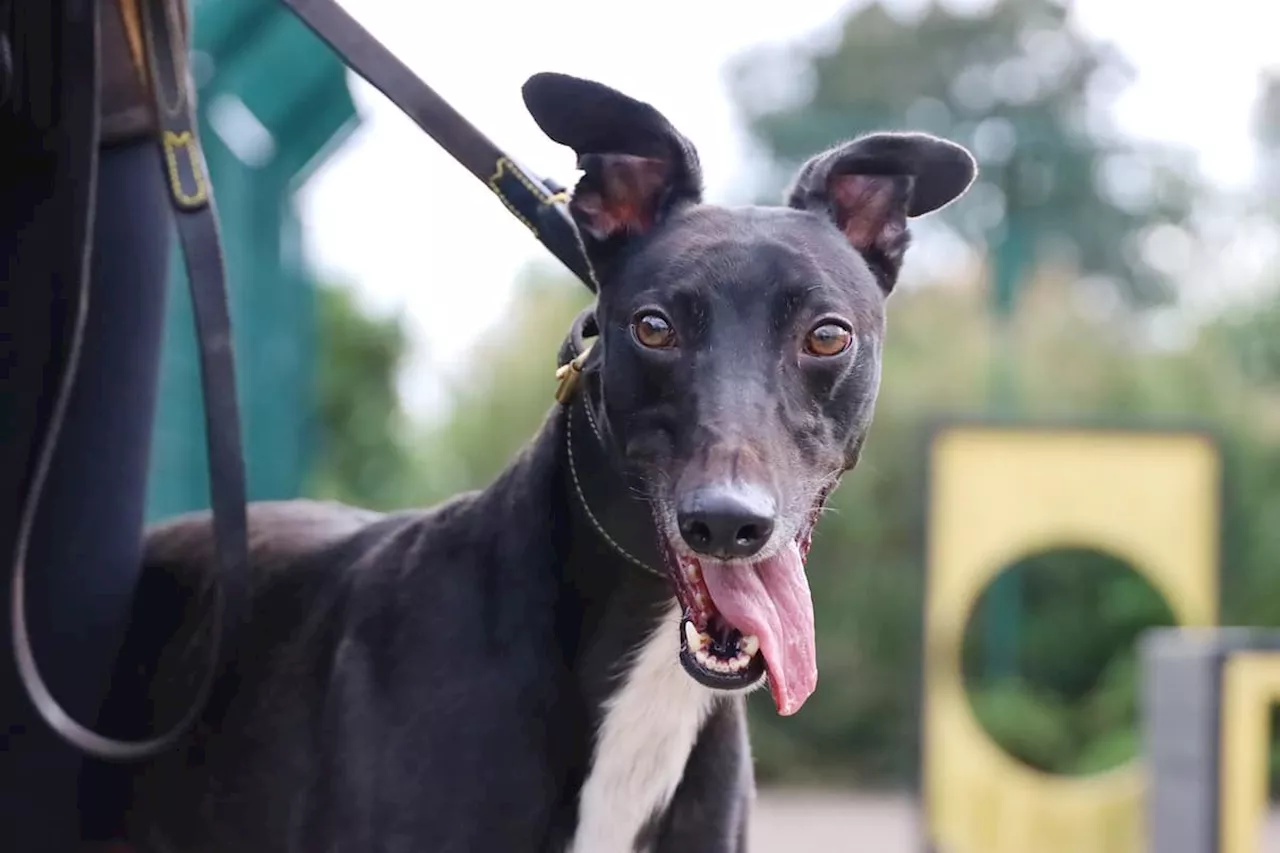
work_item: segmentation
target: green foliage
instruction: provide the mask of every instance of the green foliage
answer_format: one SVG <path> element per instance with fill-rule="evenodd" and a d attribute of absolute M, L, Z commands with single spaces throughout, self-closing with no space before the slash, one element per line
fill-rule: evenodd
<path fill-rule="evenodd" d="M 1137 719 L 1135 642 L 1144 629 L 1173 624 L 1173 613 L 1158 593 L 1124 561 L 1090 549 L 1057 549 L 1023 559 L 1004 571 L 1017 583 L 1020 605 L 1017 662 L 1018 680 L 992 679 L 985 664 L 982 628 L 990 606 L 987 593 L 980 600 L 966 632 L 962 657 L 966 681 L 977 717 L 998 744 L 1029 765 L 1047 772 L 1068 774 L 1104 770 L 1134 756 L 1122 750 L 1136 746 Z M 1022 703 L 1044 704 L 1046 716 L 1029 726 L 1021 715 L 1031 706 Z M 1045 727 L 1052 727 L 1053 737 L 1044 737 Z"/>
<path fill-rule="evenodd" d="M 1078 744 L 1073 732 L 1071 709 L 1061 700 L 1051 694 L 1016 680 L 1010 680 L 992 685 L 975 693 L 971 699 L 975 715 L 987 731 L 995 734 L 998 742 L 1013 755 L 1032 767 L 1059 770 L 1067 768 L 1078 755 Z"/>
<path fill-rule="evenodd" d="M 1126 62 L 1114 51 L 1080 33 L 1063 3 L 1052 0 L 998 0 L 978 14 L 960 13 L 933 2 L 919 19 L 896 17 L 890 3 L 861 3 L 842 23 L 837 44 L 760 49 L 744 55 L 732 68 L 733 94 L 753 136 L 762 144 L 777 170 L 768 197 L 775 198 L 782 181 L 812 153 L 869 130 L 896 128 L 930 131 L 972 147 L 983 169 L 971 192 L 939 217 L 975 246 L 999 244 L 1011 219 L 1035 232 L 1039 250 L 1076 263 L 1082 274 L 1102 277 L 1137 306 L 1167 301 L 1173 295 L 1168 278 L 1141 255 L 1140 245 L 1155 224 L 1183 227 L 1194 195 L 1192 161 L 1173 148 L 1123 141 L 1110 125 L 1109 110 L 1131 76 Z"/>
<path fill-rule="evenodd" d="M 1259 306 L 1251 303 L 1245 309 L 1235 311 L 1224 320 L 1215 331 L 1222 345 L 1239 363 L 1246 376 L 1252 381 L 1280 387 L 1280 299 L 1269 305 Z"/>
<path fill-rule="evenodd" d="M 413 484 L 408 447 L 403 438 L 404 417 L 394 383 L 407 351 L 405 332 L 396 318 L 378 318 L 368 315 L 356 304 L 349 289 L 331 285 L 318 288 L 319 409 L 318 413 L 319 447 L 307 492 L 312 496 L 381 509 L 399 506 L 405 501 Z"/>
<path fill-rule="evenodd" d="M 427 494 L 434 500 L 485 485 L 507 465 L 514 453 L 534 435 L 553 404 L 555 356 L 574 316 L 590 302 L 590 295 L 579 281 L 533 271 L 519 281 L 512 306 L 490 326 L 467 359 L 473 366 L 452 389 L 450 417 L 425 432 L 420 441 Z"/>

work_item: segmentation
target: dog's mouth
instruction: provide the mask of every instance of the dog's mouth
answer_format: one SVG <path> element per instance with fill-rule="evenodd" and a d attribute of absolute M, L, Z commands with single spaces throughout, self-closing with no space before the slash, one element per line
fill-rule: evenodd
<path fill-rule="evenodd" d="M 830 489 L 823 491 L 795 538 L 762 560 L 727 562 L 695 555 L 669 542 L 665 549 L 669 569 L 683 613 L 680 628 L 680 661 L 690 676 L 703 685 L 719 690 L 744 690 L 758 685 L 766 675 L 778 713 L 785 716 L 797 712 L 816 688 L 817 674 L 813 610 L 805 569 L 814 527 Z"/>

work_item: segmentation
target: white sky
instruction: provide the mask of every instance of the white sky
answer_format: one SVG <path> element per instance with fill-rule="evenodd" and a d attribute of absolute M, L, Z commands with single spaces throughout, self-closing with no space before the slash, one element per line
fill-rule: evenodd
<path fill-rule="evenodd" d="M 520 100 L 520 86 L 533 72 L 555 70 L 595 79 L 654 104 L 699 147 L 710 201 L 745 201 L 752 189 L 743 184 L 750 151 L 728 100 L 723 69 L 728 59 L 757 44 L 789 41 L 832 25 L 855 0 L 749 0 L 733 3 L 698 0 L 647 0 L 634 4 L 568 0 L 425 3 L 408 0 L 341 0 L 343 6 L 474 124 L 532 170 L 569 183 L 574 155 L 542 136 Z M 486 189 L 370 86 L 353 76 L 350 85 L 365 124 L 314 176 L 299 196 L 308 255 L 320 273 L 352 283 L 370 309 L 402 313 L 413 338 L 416 354 L 400 385 L 412 412 L 428 415 L 440 403 L 440 379 L 458 367 L 457 358 L 480 331 L 502 311 L 517 273 L 531 261 L 550 257 Z M 1077 13 L 1088 31 L 1118 46 L 1137 68 L 1138 80 L 1117 108 L 1120 125 L 1134 134 L 1186 144 L 1200 153 L 1203 170 L 1224 184 L 1241 186 L 1253 171 L 1247 122 L 1260 70 L 1280 67 L 1280 4 L 1272 0 L 1217 0 L 1212 3 L 1163 0 L 1076 0 Z"/>

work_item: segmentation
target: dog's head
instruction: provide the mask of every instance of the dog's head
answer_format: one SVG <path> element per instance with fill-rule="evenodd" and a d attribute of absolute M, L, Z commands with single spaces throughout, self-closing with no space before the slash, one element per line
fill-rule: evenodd
<path fill-rule="evenodd" d="M 598 281 L 599 375 L 605 431 L 645 490 L 685 616 L 680 660 L 693 677 L 713 687 L 738 690 L 758 683 L 766 668 L 779 713 L 794 713 L 817 685 L 812 604 L 803 565 L 816 517 L 842 473 L 856 465 L 872 415 L 880 380 L 885 301 L 895 285 L 908 243 L 907 219 L 939 209 L 961 195 L 975 178 L 975 161 L 963 147 L 925 134 L 871 134 L 819 154 L 800 169 L 782 207 L 728 208 L 701 204 L 701 172 L 695 148 L 655 108 L 594 82 L 556 74 L 538 74 L 526 83 L 523 96 L 535 120 L 552 139 L 575 150 L 582 173 L 569 205 Z"/>

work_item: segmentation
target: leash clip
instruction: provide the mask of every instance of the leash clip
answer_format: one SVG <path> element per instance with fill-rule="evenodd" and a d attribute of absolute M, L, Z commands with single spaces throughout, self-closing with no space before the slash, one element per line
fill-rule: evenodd
<path fill-rule="evenodd" d="M 583 351 L 567 363 L 559 367 L 554 374 L 558 383 L 555 394 L 556 401 L 561 405 L 565 405 L 571 400 L 576 389 L 581 375 L 583 366 L 591 351 L 594 340 L 585 343 Z"/>

